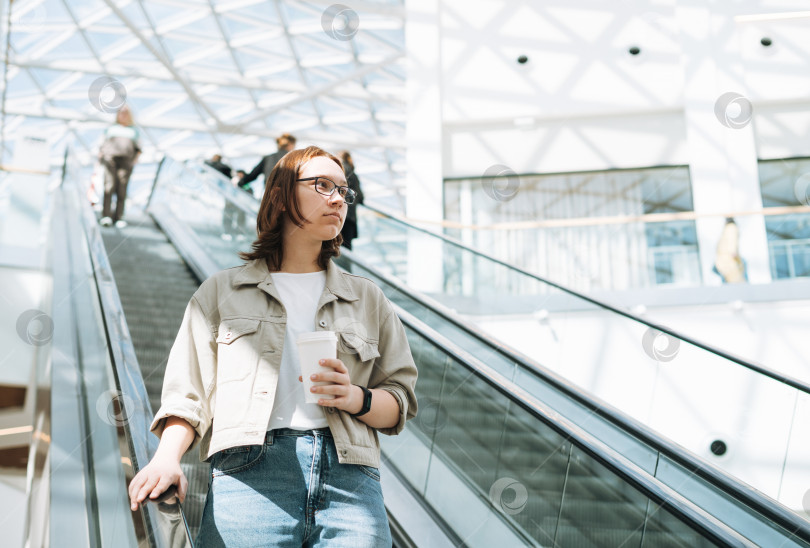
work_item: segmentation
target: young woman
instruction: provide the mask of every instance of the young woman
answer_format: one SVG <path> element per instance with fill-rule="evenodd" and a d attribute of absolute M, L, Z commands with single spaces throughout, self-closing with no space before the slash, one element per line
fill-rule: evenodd
<path fill-rule="evenodd" d="M 340 230 L 353 197 L 338 159 L 315 146 L 288 153 L 270 173 L 258 217 L 258 237 L 251 252 L 242 255 L 248 264 L 220 272 L 203 283 L 191 299 L 167 365 L 161 405 L 151 429 L 162 438 L 153 460 L 134 477 L 128 489 L 133 510 L 148 497 L 155 498 L 174 484 L 182 501 L 188 485 L 178 463 L 185 451 L 199 441 L 201 458 L 212 461 L 212 478 L 197 542 L 197 546 L 282 546 L 379 547 L 392 545 L 379 480 L 379 433 L 397 435 L 416 412 L 415 385 L 417 374 L 402 325 L 381 290 L 369 280 L 340 271 L 330 259 L 339 254 Z M 314 393 L 335 395 L 316 404 L 305 404 L 295 340 L 300 333 L 334 330 L 338 337 L 338 358 L 321 360 L 330 371 L 312 377 L 332 384 L 312 387 Z"/>

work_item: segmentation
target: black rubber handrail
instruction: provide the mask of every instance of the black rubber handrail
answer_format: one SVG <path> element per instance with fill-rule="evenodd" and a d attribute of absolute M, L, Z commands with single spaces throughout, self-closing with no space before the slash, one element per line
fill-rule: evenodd
<path fill-rule="evenodd" d="M 606 302 L 586 295 L 501 260 L 468 246 L 449 236 L 416 226 L 411 223 L 392 214 L 381 210 L 375 207 L 363 204 L 367 209 L 401 224 L 407 227 L 441 239 L 452 245 L 523 275 L 527 276 L 577 298 L 635 321 L 726 359 L 732 362 L 806 393 L 810 394 L 810 384 L 793 377 L 788 376 L 762 365 L 750 361 L 709 344 L 694 339 L 671 328 L 640 317 L 629 311 L 617 307 Z"/>
<path fill-rule="evenodd" d="M 126 394 L 134 404 L 134 409 L 128 409 L 127 399 L 122 397 L 119 401 L 125 419 L 119 427 L 123 433 L 129 453 L 128 457 L 135 474 L 148 463 L 157 446 L 157 441 L 149 431 L 152 415 L 147 393 L 112 271 L 96 218 L 88 202 L 79 200 L 80 218 L 75 221 L 80 224 L 86 238 L 95 289 L 101 309 L 101 320 L 108 343 L 109 356 L 115 385 L 120 394 Z M 157 505 L 143 504 L 139 510 L 144 513 L 144 525 L 147 530 L 147 541 L 153 546 L 161 547 L 167 544 L 161 535 L 157 513 L 161 512 Z M 186 516 L 178 501 L 173 511 L 179 511 L 189 544 L 193 548 L 193 540 L 190 536 Z M 71 181 L 78 195 L 82 195 L 78 181 Z"/>

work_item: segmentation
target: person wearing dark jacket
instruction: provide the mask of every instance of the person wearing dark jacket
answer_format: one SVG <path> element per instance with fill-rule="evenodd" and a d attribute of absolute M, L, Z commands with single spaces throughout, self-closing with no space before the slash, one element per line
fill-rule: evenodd
<path fill-rule="evenodd" d="M 348 249 L 352 250 L 351 241 L 358 236 L 356 209 L 358 204 L 364 203 L 364 197 L 359 180 L 355 172 L 353 161 L 349 151 L 342 151 L 339 156 L 342 162 L 348 185 L 357 195 L 355 202 L 349 205 L 346 218 L 341 233 L 343 237 L 343 241 L 342 245 Z"/>
<path fill-rule="evenodd" d="M 209 166 L 218 171 L 228 178 L 232 178 L 232 168 L 226 164 L 222 162 L 222 156 L 219 154 L 214 154 L 210 160 L 206 160 L 205 163 Z"/>
<path fill-rule="evenodd" d="M 261 173 L 266 179 L 279 160 L 285 156 L 289 152 L 295 149 L 296 137 L 286 133 L 276 139 L 278 147 L 278 152 L 263 157 L 259 162 L 239 183 L 239 187 L 251 193 L 251 184 Z"/>

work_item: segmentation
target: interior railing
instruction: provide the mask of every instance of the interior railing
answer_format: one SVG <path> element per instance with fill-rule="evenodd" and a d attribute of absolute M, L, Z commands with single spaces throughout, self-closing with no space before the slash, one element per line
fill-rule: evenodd
<path fill-rule="evenodd" d="M 95 215 L 86 199 L 80 180 L 78 166 L 67 153 L 62 185 L 53 191 L 52 241 L 54 280 L 54 332 L 51 369 L 50 444 L 48 449 L 50 494 L 46 521 L 34 516 L 33 522 L 49 522 L 51 542 L 66 546 L 148 546 L 158 548 L 191 545 L 182 510 L 175 500 L 164 496 L 161 502 L 142 505 L 136 513 L 130 510 L 127 486 L 134 473 L 149 461 L 157 446 L 157 438 L 148 431 L 153 417 Z"/>

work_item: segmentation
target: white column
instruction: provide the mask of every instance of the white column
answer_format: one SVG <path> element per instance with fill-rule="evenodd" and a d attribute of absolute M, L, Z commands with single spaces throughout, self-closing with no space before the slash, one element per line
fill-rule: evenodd
<path fill-rule="evenodd" d="M 406 215 L 411 218 L 438 221 L 443 219 L 442 124 L 440 0 L 406 0 L 405 41 L 408 62 L 407 83 L 408 111 L 406 133 L 407 146 Z M 440 242 L 431 242 L 424 238 L 412 238 L 408 243 L 408 259 L 409 263 L 408 282 L 412 287 L 425 291 L 437 291 L 441 289 L 442 267 Z M 431 229 L 437 229 L 436 225 L 425 225 Z"/>
<path fill-rule="evenodd" d="M 721 280 L 712 270 L 716 253 L 716 246 L 724 224 L 724 214 L 731 211 L 757 210 L 762 208 L 754 131 L 751 122 L 752 117 L 751 104 L 746 97 L 739 45 L 739 32 L 732 13 L 736 5 L 722 6 L 720 2 L 709 3 L 704 0 L 679 0 L 676 9 L 682 47 L 682 62 L 684 73 L 684 113 L 687 130 L 687 142 L 695 212 L 717 215 L 698 219 L 696 225 L 702 275 L 705 285 L 719 285 Z M 753 283 L 767 283 L 771 281 L 764 218 L 760 215 L 735 218 L 740 229 L 740 254 L 747 263 L 749 280 Z M 720 109 L 721 122 L 716 113 L 718 103 L 727 104 L 726 110 Z M 739 97 L 721 97 L 730 92 L 736 93 Z"/>

